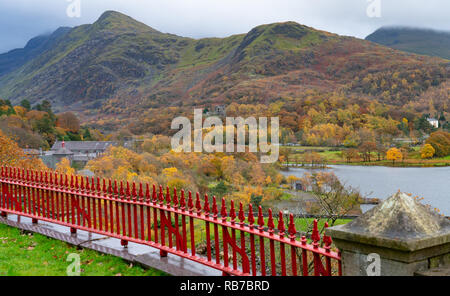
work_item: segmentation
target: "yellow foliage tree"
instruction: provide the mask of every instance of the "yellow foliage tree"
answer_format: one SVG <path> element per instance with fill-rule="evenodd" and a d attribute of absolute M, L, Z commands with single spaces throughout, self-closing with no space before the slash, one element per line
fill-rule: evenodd
<path fill-rule="evenodd" d="M 424 159 L 428 159 L 433 157 L 435 153 L 435 151 L 434 147 L 430 144 L 425 144 L 422 148 L 420 152 L 421 152 L 421 158 Z"/>
<path fill-rule="evenodd" d="M 40 170 L 48 169 L 44 164 L 39 158 L 33 157 L 26 155 L 16 142 L 15 142 L 2 133 L 0 129 L 0 166 L 18 167 L 27 169 Z"/>
<path fill-rule="evenodd" d="M 395 161 L 400 160 L 403 158 L 403 153 L 398 149 L 394 147 L 388 150 L 386 154 L 386 158 L 393 161 L 393 164 L 395 164 Z"/>
<path fill-rule="evenodd" d="M 73 175 L 75 174 L 75 169 L 71 167 L 71 165 L 70 160 L 66 158 L 62 158 L 60 162 L 56 164 L 56 171 L 62 174 Z"/>

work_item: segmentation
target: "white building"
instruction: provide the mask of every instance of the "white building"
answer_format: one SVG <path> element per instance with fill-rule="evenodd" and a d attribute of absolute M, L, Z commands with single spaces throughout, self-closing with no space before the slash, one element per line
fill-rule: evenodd
<path fill-rule="evenodd" d="M 431 118 L 427 118 L 427 120 L 433 127 L 438 128 L 439 126 L 439 121 L 437 119 Z"/>

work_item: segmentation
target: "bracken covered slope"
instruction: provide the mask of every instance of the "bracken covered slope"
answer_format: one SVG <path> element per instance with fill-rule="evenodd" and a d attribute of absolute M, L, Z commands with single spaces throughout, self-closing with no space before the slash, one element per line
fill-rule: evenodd
<path fill-rule="evenodd" d="M 234 102 L 244 104 L 267 104 L 288 98 L 300 97 L 311 90 L 327 93 L 338 92 L 350 97 L 364 96 L 391 105 L 403 105 L 415 100 L 420 100 L 424 93 L 443 88 L 450 72 L 449 62 L 442 59 L 415 55 L 395 50 L 367 41 L 350 37 L 345 37 L 321 31 L 293 22 L 277 23 L 259 26 L 244 34 L 221 38 L 192 39 L 160 32 L 121 13 L 108 10 L 94 24 L 75 27 L 56 39 L 51 46 L 11 72 L 0 74 L 0 97 L 16 102 L 27 99 L 34 104 L 44 99 L 50 100 L 57 110 L 77 110 L 84 120 L 111 129 L 124 124 L 130 124 L 139 133 L 155 124 L 147 118 L 165 112 L 183 113 L 192 110 L 193 106 L 201 107 Z"/>

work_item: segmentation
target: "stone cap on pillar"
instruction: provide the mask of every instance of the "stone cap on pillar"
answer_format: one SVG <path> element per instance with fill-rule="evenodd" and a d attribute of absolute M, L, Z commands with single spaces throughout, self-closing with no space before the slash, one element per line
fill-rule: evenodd
<path fill-rule="evenodd" d="M 440 245 L 445 245 L 450 243 L 450 220 L 440 215 L 426 206 L 420 203 L 408 194 L 398 192 L 380 204 L 356 219 L 346 224 L 333 227 L 327 229 L 325 232 L 335 240 L 354 242 L 365 245 L 369 245 L 397 250 L 405 252 L 412 252 Z"/>

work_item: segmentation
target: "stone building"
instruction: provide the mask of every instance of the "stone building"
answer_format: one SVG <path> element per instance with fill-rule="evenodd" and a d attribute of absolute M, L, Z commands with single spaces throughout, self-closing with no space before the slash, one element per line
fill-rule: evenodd
<path fill-rule="evenodd" d="M 61 161 L 61 159 L 66 158 L 70 160 L 71 164 L 75 163 L 83 167 L 89 160 L 94 159 L 103 155 L 110 146 L 115 146 L 118 144 L 116 142 L 100 141 L 56 141 L 52 147 L 50 151 L 45 151 L 41 156 L 41 158 L 46 165 L 51 168 L 55 168 L 57 163 Z"/>

